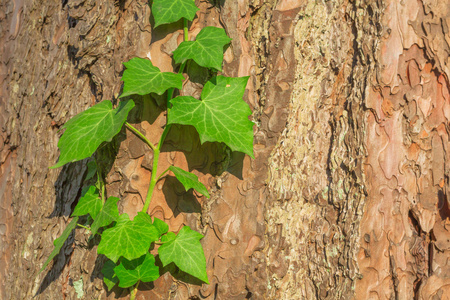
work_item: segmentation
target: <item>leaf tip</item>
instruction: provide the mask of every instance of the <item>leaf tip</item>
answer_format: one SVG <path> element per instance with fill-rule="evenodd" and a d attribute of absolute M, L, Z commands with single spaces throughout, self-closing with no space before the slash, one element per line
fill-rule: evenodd
<path fill-rule="evenodd" d="M 49 167 L 49 169 L 55 169 L 60 167 L 64 165 L 66 163 L 57 162 L 59 163 L 57 163 L 54 165 Z"/>

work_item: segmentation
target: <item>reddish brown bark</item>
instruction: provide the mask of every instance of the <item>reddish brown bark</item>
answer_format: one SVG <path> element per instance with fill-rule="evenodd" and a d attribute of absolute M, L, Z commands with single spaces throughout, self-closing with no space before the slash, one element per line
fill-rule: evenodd
<path fill-rule="evenodd" d="M 448 86 L 449 8 L 447 1 L 353 1 L 229 0 L 223 1 L 196 1 L 201 10 L 192 24 L 191 37 L 208 25 L 223 27 L 234 40 L 225 54 L 224 75 L 251 76 L 245 97 L 253 111 L 255 142 L 255 159 L 227 151 L 216 144 L 200 145 L 197 135 L 188 128 L 174 128 L 162 155 L 160 170 L 172 164 L 194 171 L 210 189 L 213 198 L 208 200 L 195 193 L 187 193 L 170 177 L 158 186 L 149 212 L 167 221 L 173 231 L 185 224 L 203 233 L 210 285 L 185 284 L 166 274 L 152 284 L 142 285 L 137 298 L 166 299 L 359 299 L 445 299 L 450 285 L 449 254 L 448 146 L 449 98 Z M 60 170 L 48 170 L 57 159 L 58 128 L 70 118 L 100 100 L 117 98 L 121 88 L 122 62 L 135 56 L 148 57 L 165 72 L 173 70 L 171 54 L 182 38 L 180 22 L 153 30 L 149 21 L 150 9 L 145 0 L 119 1 L 68 0 L 39 3 L 28 0 L 0 2 L 0 84 L 0 278 L 2 299 L 76 299 L 73 281 L 83 279 L 85 298 L 128 298 L 128 292 L 117 289 L 106 294 L 99 271 L 104 260 L 96 257 L 95 242 L 89 245 L 82 230 L 77 231 L 48 269 L 36 278 L 37 272 L 52 248 L 52 242 L 63 230 L 80 193 L 87 162 L 73 164 Z M 116 158 L 107 176 L 108 195 L 121 197 L 120 210 L 133 215 L 142 208 L 152 168 L 151 157 L 139 139 L 124 130 L 106 155 Z M 163 99 L 135 98 L 137 109 L 131 118 L 150 140 L 156 141 L 164 124 Z M 201 88 L 198 82 L 207 73 L 202 73 L 185 85 L 184 93 L 198 95 Z"/>

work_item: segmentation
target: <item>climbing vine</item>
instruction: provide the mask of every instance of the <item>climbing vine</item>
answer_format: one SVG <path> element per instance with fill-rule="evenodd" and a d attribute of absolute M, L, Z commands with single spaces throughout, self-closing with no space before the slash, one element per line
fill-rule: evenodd
<path fill-rule="evenodd" d="M 124 84 L 120 100 L 127 96 L 127 100 L 121 100 L 115 108 L 110 100 L 102 101 L 67 121 L 63 128 L 65 130 L 58 143 L 60 154 L 58 162 L 51 168 L 55 168 L 94 156 L 95 159 L 89 162 L 87 175 L 85 181 L 97 178 L 96 183 L 83 188 L 80 198 L 72 214 L 73 218 L 60 237 L 54 241 L 54 249 L 39 271 L 42 272 L 59 252 L 72 231 L 79 227 L 89 230 L 92 236 L 100 235 L 97 252 L 108 258 L 102 269 L 105 284 L 110 290 L 116 285 L 122 288 L 130 288 L 133 300 L 140 282 L 150 282 L 159 278 L 161 270 L 155 263 L 155 256 L 150 253 L 150 249 L 156 249 L 163 268 L 172 263 L 182 271 L 207 283 L 206 262 L 202 246 L 200 242 L 203 236 L 188 226 L 182 227 L 178 233 L 170 232 L 168 224 L 147 214 L 156 183 L 168 172 L 172 172 L 186 190 L 194 189 L 205 197 L 210 197 L 207 188 L 198 180 L 197 176 L 176 166 L 171 166 L 158 174 L 159 155 L 165 139 L 173 124 L 190 125 L 196 129 L 202 143 L 206 141 L 224 143 L 232 150 L 245 153 L 253 157 L 253 139 L 252 122 L 248 119 L 252 111 L 242 98 L 249 77 L 236 77 L 214 76 L 204 84 L 200 100 L 190 96 L 173 96 L 175 89 L 181 90 L 185 79 L 183 75 L 187 62 L 191 60 L 201 67 L 209 69 L 215 74 L 222 69 L 224 47 L 229 44 L 231 40 L 222 28 L 204 27 L 192 42 L 188 35 L 188 22 L 193 20 L 198 10 L 193 0 L 153 0 L 152 12 L 156 26 L 184 20 L 184 40 L 173 53 L 173 58 L 178 67 L 178 73 L 162 72 L 147 59 L 133 58 L 124 64 L 126 68 L 122 77 Z M 102 169 L 96 160 L 100 154 L 97 150 L 100 146 L 110 142 L 121 131 L 124 126 L 140 138 L 153 153 L 153 168 L 148 190 L 143 209 L 132 219 L 125 213 L 120 214 L 117 204 L 120 198 L 107 197 Z M 128 115 L 135 105 L 130 98 L 134 95 L 147 95 L 152 93 L 160 95 L 167 94 L 167 121 L 159 141 L 156 145 L 151 142 L 137 129 L 127 122 Z"/>

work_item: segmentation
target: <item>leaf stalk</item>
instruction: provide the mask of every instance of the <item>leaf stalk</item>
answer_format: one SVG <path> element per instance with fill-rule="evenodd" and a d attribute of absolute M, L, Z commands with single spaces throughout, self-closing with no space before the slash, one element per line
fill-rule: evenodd
<path fill-rule="evenodd" d="M 155 146 L 138 130 L 129 123 L 127 122 L 125 122 L 126 127 L 140 138 L 154 151 L 155 151 Z"/>
<path fill-rule="evenodd" d="M 130 295 L 130 300 L 135 300 L 136 295 L 138 290 L 138 285 L 140 284 L 140 280 L 138 280 L 138 281 L 133 289 L 131 290 Z"/>
<path fill-rule="evenodd" d="M 76 223 L 78 224 L 76 225 L 87 230 L 91 231 L 90 227 L 85 226 L 81 224 Z"/>

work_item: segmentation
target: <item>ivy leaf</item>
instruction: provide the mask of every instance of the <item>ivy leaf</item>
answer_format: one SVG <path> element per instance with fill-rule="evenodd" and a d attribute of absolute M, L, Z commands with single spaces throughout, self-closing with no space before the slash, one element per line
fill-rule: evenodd
<path fill-rule="evenodd" d="M 199 241 L 203 236 L 198 232 L 191 230 L 189 226 L 184 226 L 177 235 L 175 239 L 170 240 L 162 245 L 158 250 L 159 256 L 164 266 L 166 266 L 172 262 L 176 264 L 179 269 L 207 283 L 208 283 L 208 280 L 206 272 L 206 262 L 202 246 Z"/>
<path fill-rule="evenodd" d="M 89 214 L 94 220 L 98 214 L 101 210 L 103 205 L 102 201 L 99 197 L 99 193 L 98 189 L 94 186 L 90 186 L 82 189 L 82 195 L 71 216 L 81 216 Z"/>
<path fill-rule="evenodd" d="M 194 189 L 208 198 L 210 198 L 208 191 L 204 185 L 200 182 L 199 183 L 198 177 L 194 174 L 183 170 L 183 169 L 173 166 L 169 166 L 169 170 L 173 172 L 176 177 L 183 185 L 186 191 L 187 191 L 192 188 Z"/>
<path fill-rule="evenodd" d="M 159 235 L 160 236 L 168 232 L 169 227 L 168 224 L 161 220 L 155 217 L 153 221 L 153 224 L 158 231 Z"/>
<path fill-rule="evenodd" d="M 129 111 L 135 106 L 132 100 L 121 102 L 116 109 L 112 109 L 112 105 L 111 101 L 107 100 L 99 103 L 70 119 L 62 128 L 66 129 L 59 141 L 58 146 L 60 150 L 60 155 L 58 163 L 50 168 L 61 167 L 67 163 L 81 160 L 91 156 L 103 142 L 110 142 L 114 136 L 118 134 L 127 118 Z"/>
<path fill-rule="evenodd" d="M 233 78 L 231 77 L 217 76 L 206 83 L 201 94 L 202 101 L 196 99 L 190 96 L 179 96 L 171 100 L 173 106 L 170 112 L 168 123 L 173 124 L 191 125 L 195 127 L 199 134 L 202 143 L 207 141 L 214 142 L 223 142 L 234 151 L 241 151 L 253 157 L 253 123 L 247 118 L 252 113 L 247 103 L 242 99 L 248 79 L 248 77 Z"/>
<path fill-rule="evenodd" d="M 197 36 L 195 41 L 183 41 L 173 53 L 174 60 L 178 63 L 182 63 L 187 60 L 190 59 L 194 60 L 200 66 L 208 68 L 213 68 L 217 70 L 222 70 L 223 54 L 223 48 L 226 44 L 230 43 L 231 39 L 227 35 L 224 29 L 210 26 L 202 29 Z"/>
<path fill-rule="evenodd" d="M 159 276 L 159 268 L 155 264 L 155 258 L 151 253 L 146 253 L 146 254 L 136 259 L 130 261 L 124 258 L 121 259 L 121 264 L 113 269 L 119 279 L 119 287 L 124 288 L 130 287 L 136 284 L 139 280 L 142 282 L 150 282 L 156 280 Z"/>
<path fill-rule="evenodd" d="M 117 205 L 119 198 L 115 197 L 109 197 L 98 214 L 91 226 L 91 231 L 93 236 L 94 235 L 96 234 L 99 228 L 106 226 L 117 220 L 119 217 L 119 213 Z"/>
<path fill-rule="evenodd" d="M 86 177 L 84 180 L 86 181 L 92 178 L 96 174 L 97 170 L 97 166 L 95 161 L 90 161 L 87 165 L 88 169 Z"/>
<path fill-rule="evenodd" d="M 154 0 L 152 7 L 152 13 L 155 20 L 155 28 L 159 26 L 159 25 L 172 23 L 184 18 L 192 21 L 194 18 L 198 9 L 193 0 Z"/>
<path fill-rule="evenodd" d="M 127 214 L 121 214 L 115 226 L 106 230 L 102 233 L 102 237 L 98 247 L 97 252 L 106 256 L 114 262 L 116 262 L 122 256 L 129 260 L 135 259 L 147 253 L 152 242 L 159 239 L 158 231 L 151 223 L 151 217 L 142 212 L 139 212 L 132 222 Z M 150 218 L 150 224 L 149 226 L 147 217 Z"/>
<path fill-rule="evenodd" d="M 54 246 L 53 250 L 38 273 L 39 274 L 47 267 L 50 262 L 60 251 L 65 242 L 71 233 L 73 229 L 77 226 L 77 224 L 79 217 L 76 217 L 72 219 L 72 220 L 67 226 L 63 232 L 60 237 L 59 237 L 53 242 Z"/>
<path fill-rule="evenodd" d="M 124 97 L 135 94 L 142 95 L 146 95 L 151 93 L 155 93 L 161 96 L 168 88 L 174 88 L 181 89 L 184 78 L 182 74 L 177 74 L 170 72 L 161 72 L 159 68 L 155 67 L 150 60 L 136 57 L 123 64 L 128 68 L 124 72 L 122 79 L 124 82 L 123 94 L 119 97 Z"/>
<path fill-rule="evenodd" d="M 103 280 L 109 291 L 120 281 L 114 271 L 114 269 L 116 265 L 113 261 L 109 260 L 107 260 L 104 264 L 102 269 L 101 271 L 103 275 Z"/>
<path fill-rule="evenodd" d="M 175 239 L 177 235 L 176 234 L 172 232 L 168 232 L 168 233 L 162 236 L 160 241 L 165 243 Z"/>

